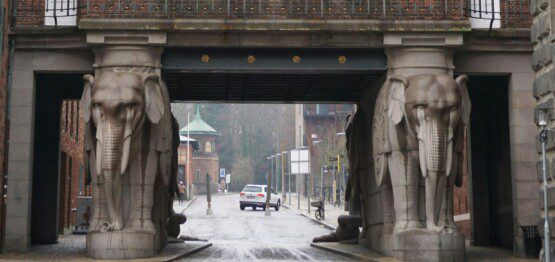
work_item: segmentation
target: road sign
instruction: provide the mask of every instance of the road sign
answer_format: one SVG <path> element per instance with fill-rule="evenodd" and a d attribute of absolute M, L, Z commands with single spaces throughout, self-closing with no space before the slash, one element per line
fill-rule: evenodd
<path fill-rule="evenodd" d="M 294 149 L 290 151 L 290 160 L 291 174 L 306 174 L 310 173 L 310 158 L 308 149 Z"/>
<path fill-rule="evenodd" d="M 225 176 L 225 168 L 220 168 L 219 178 L 220 177 L 221 178 L 225 178 L 226 174 Z"/>
<path fill-rule="evenodd" d="M 231 174 L 226 174 L 226 184 L 229 184 L 231 180 L 230 178 Z"/>

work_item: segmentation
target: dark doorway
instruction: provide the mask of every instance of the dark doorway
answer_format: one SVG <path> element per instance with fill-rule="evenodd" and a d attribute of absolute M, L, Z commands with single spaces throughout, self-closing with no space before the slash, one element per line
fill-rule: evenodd
<path fill-rule="evenodd" d="M 57 244 L 58 232 L 58 217 L 59 183 L 60 151 L 59 146 L 60 136 L 60 118 L 62 99 L 77 99 L 81 96 L 83 87 L 82 74 L 36 74 L 35 79 L 35 92 L 34 144 L 33 159 L 33 175 L 31 217 L 31 244 Z"/>
<path fill-rule="evenodd" d="M 472 231 L 474 246 L 494 246 L 513 249 L 513 216 L 511 178 L 508 90 L 508 76 L 471 76 L 468 83 L 470 98 L 472 102 L 471 125 L 472 188 L 473 200 L 472 216 L 473 220 Z"/>

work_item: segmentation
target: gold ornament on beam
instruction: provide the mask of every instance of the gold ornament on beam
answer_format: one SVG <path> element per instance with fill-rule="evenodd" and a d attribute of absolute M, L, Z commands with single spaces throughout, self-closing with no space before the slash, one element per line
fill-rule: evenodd
<path fill-rule="evenodd" d="M 210 58 L 207 54 L 203 54 L 201 58 L 201 60 L 204 64 L 205 63 L 209 62 Z"/>
<path fill-rule="evenodd" d="M 256 59 L 254 55 L 248 55 L 247 58 L 247 62 L 250 64 L 254 63 Z"/>
<path fill-rule="evenodd" d="M 345 64 L 347 60 L 346 56 L 342 56 L 344 55 L 338 57 L 338 62 L 341 64 Z"/>
<path fill-rule="evenodd" d="M 296 55 L 292 57 L 293 64 L 294 63 L 296 63 L 297 64 L 301 62 L 301 57 L 298 55 Z"/>

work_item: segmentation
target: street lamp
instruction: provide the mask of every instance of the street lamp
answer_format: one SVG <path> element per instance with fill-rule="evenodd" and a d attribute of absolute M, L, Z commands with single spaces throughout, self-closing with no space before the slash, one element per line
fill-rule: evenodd
<path fill-rule="evenodd" d="M 275 159 L 276 163 L 275 164 L 275 174 L 273 182 L 273 188 L 276 193 L 277 191 L 278 177 L 279 173 L 278 170 L 280 170 L 278 163 L 279 163 L 278 157 L 281 156 L 281 153 L 277 153 Z M 281 171 L 282 173 L 282 170 Z"/>
<path fill-rule="evenodd" d="M 269 216 L 271 215 L 270 208 L 270 198 L 271 194 L 270 190 L 271 188 L 271 184 L 273 165 L 273 161 L 272 159 L 276 156 L 274 155 L 271 156 L 266 158 L 270 161 L 270 167 L 267 180 L 266 196 L 265 211 L 265 216 Z"/>
<path fill-rule="evenodd" d="M 281 157 L 282 163 L 282 181 L 281 185 L 282 195 L 282 201 L 285 201 L 286 197 L 285 182 L 285 177 L 286 173 L 285 170 L 285 158 L 288 151 L 282 151 L 281 153 L 282 155 L 282 159 Z M 289 205 L 291 205 L 290 200 L 290 175 L 288 176 L 289 180 L 288 182 L 289 186 Z"/>
<path fill-rule="evenodd" d="M 548 201 L 548 186 L 547 181 L 546 148 L 547 138 L 548 117 L 549 113 L 547 108 L 539 108 L 538 125 L 543 129 L 540 133 L 539 138 L 541 144 L 542 154 L 542 165 L 543 187 L 544 209 L 544 249 L 545 261 L 551 261 L 550 257 L 551 257 L 550 239 L 551 237 L 550 231 Z"/>

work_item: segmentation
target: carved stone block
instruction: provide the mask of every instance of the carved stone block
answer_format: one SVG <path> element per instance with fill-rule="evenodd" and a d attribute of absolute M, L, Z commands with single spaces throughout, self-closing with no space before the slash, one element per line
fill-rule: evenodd
<path fill-rule="evenodd" d="M 463 235 L 457 232 L 449 233 L 439 233 L 423 229 L 417 229 L 413 230 L 407 231 L 401 233 L 395 234 L 393 238 L 393 251 L 395 259 L 403 261 L 427 261 L 431 262 L 438 261 L 465 261 L 465 240 Z"/>
<path fill-rule="evenodd" d="M 135 259 L 155 256 L 159 251 L 154 247 L 155 238 L 154 234 L 146 232 L 136 232 L 114 231 L 109 232 L 92 232 L 87 235 L 87 255 L 99 259 Z"/>

